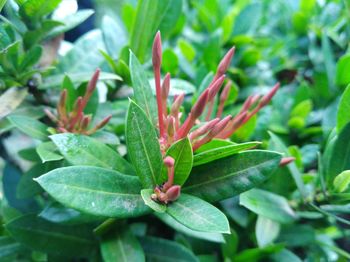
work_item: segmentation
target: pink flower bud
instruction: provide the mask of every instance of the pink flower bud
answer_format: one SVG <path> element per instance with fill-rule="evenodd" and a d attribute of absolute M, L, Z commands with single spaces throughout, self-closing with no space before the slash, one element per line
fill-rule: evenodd
<path fill-rule="evenodd" d="M 216 95 L 219 91 L 225 78 L 225 75 L 220 76 L 211 86 L 210 85 L 208 97 L 208 101 L 212 101 Z"/>
<path fill-rule="evenodd" d="M 185 95 L 186 94 L 182 93 L 176 97 L 171 107 L 171 115 L 175 117 L 177 117 L 177 116 L 179 112 L 180 106 L 182 105 Z"/>
<path fill-rule="evenodd" d="M 207 103 L 209 97 L 209 93 L 210 89 L 206 89 L 200 96 L 197 101 L 192 108 L 191 112 L 191 116 L 193 119 L 197 119 L 203 112 Z"/>
<path fill-rule="evenodd" d="M 232 118 L 232 117 L 233 116 L 229 115 L 227 116 L 214 126 L 212 130 L 211 130 L 209 134 L 210 134 L 211 138 L 215 137 L 215 135 L 216 135 L 224 129 Z"/>
<path fill-rule="evenodd" d="M 181 186 L 177 185 L 175 185 L 171 186 L 166 192 L 167 198 L 167 200 L 171 202 L 174 201 L 179 198 L 179 197 L 181 193 Z"/>
<path fill-rule="evenodd" d="M 161 63 L 162 59 L 162 49 L 161 36 L 159 31 L 158 30 L 154 39 L 152 50 L 152 59 L 153 67 L 156 68 L 160 68 Z"/>
<path fill-rule="evenodd" d="M 100 72 L 100 68 L 96 69 L 90 81 L 89 82 L 87 87 L 85 96 L 86 96 L 90 97 L 91 95 L 94 91 L 96 87 Z"/>
<path fill-rule="evenodd" d="M 167 115 L 167 99 L 169 94 L 170 86 L 170 75 L 171 74 L 167 73 L 164 78 L 161 88 L 162 105 L 163 109 L 163 113 L 166 117 Z"/>
<path fill-rule="evenodd" d="M 174 158 L 170 157 L 172 156 L 168 156 L 166 157 L 165 157 L 163 161 L 166 166 L 170 168 L 171 167 L 173 167 L 175 162 Z"/>
<path fill-rule="evenodd" d="M 220 118 L 222 115 L 226 100 L 227 100 L 231 87 L 232 83 L 232 81 L 228 81 L 223 90 L 220 96 L 220 102 L 218 107 L 217 116 L 218 117 Z"/>
<path fill-rule="evenodd" d="M 295 158 L 293 157 L 285 157 L 281 159 L 279 166 L 285 166 L 294 161 L 295 161 Z"/>
<path fill-rule="evenodd" d="M 194 139 L 203 135 L 210 131 L 220 120 L 219 118 L 216 118 L 208 122 L 191 133 L 189 137 L 192 142 Z"/>
<path fill-rule="evenodd" d="M 226 72 L 230 65 L 235 51 L 235 47 L 232 47 L 226 54 L 219 64 L 216 75 L 217 78 L 221 76 Z"/>
<path fill-rule="evenodd" d="M 263 97 L 260 102 L 259 107 L 262 107 L 268 104 L 271 100 L 278 90 L 280 86 L 280 85 L 278 82 L 270 91 L 270 92 Z"/>

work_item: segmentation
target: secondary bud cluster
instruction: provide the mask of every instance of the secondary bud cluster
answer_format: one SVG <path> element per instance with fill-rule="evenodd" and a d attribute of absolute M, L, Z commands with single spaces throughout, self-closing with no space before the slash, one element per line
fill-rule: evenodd
<path fill-rule="evenodd" d="M 90 99 L 93 93 L 96 88 L 96 84 L 99 76 L 99 69 L 97 69 L 89 82 L 84 95 L 77 98 L 74 104 L 74 106 L 71 112 L 67 112 L 67 99 L 68 93 L 66 88 L 61 93 L 59 101 L 57 105 L 57 115 L 53 114 L 50 110 L 46 109 L 45 108 L 45 112 L 50 119 L 56 124 L 56 131 L 60 133 L 77 133 L 81 134 L 90 135 L 94 133 L 103 127 L 108 123 L 112 116 L 111 115 L 105 118 L 95 126 L 91 128 L 89 127 L 91 122 L 92 116 L 84 114 L 84 110 Z"/>
<path fill-rule="evenodd" d="M 279 88 L 279 84 L 276 84 L 265 96 L 254 95 L 247 98 L 238 114 L 233 117 L 230 115 L 222 118 L 224 107 L 229 95 L 232 83 L 229 79 L 220 94 L 220 90 L 225 81 L 225 74 L 231 63 L 235 51 L 234 47 L 229 50 L 219 64 L 213 79 L 206 89 L 200 95 L 188 114 L 187 118 L 181 122 L 182 113 L 179 111 L 184 100 L 184 94 L 176 95 L 168 111 L 167 103 L 170 87 L 170 74 L 167 72 L 161 84 L 161 74 L 162 50 L 160 33 L 158 32 L 155 37 L 152 50 L 153 53 L 152 58 L 156 91 L 156 96 L 158 111 L 159 142 L 162 153 L 165 155 L 167 149 L 176 141 L 189 136 L 194 151 L 203 145 L 215 138 L 226 139 L 233 135 L 233 133 L 248 121 L 263 107 L 268 104 Z M 181 186 L 173 185 L 174 171 L 174 165 L 169 164 L 171 161 L 166 157 L 163 162 L 168 168 L 168 181 L 164 184 L 155 188 L 152 199 L 163 203 L 167 203 L 174 200 L 179 197 Z M 220 96 L 216 114 L 216 118 L 212 119 L 216 96 Z M 205 121 L 197 128 L 194 127 L 199 123 L 199 119 L 204 112 L 206 112 Z"/>

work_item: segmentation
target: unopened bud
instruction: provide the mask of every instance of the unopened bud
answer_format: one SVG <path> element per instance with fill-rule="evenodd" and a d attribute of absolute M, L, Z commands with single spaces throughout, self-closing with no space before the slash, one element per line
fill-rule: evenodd
<path fill-rule="evenodd" d="M 203 112 L 207 103 L 209 95 L 209 89 L 206 89 L 200 96 L 197 101 L 192 108 L 191 112 L 191 116 L 193 119 L 197 119 Z"/>
<path fill-rule="evenodd" d="M 270 92 L 263 97 L 260 102 L 259 106 L 262 107 L 268 104 L 271 100 L 278 90 L 280 86 L 280 85 L 278 82 L 270 91 Z"/>
<path fill-rule="evenodd" d="M 279 166 L 285 166 L 289 164 L 294 161 L 295 161 L 295 158 L 293 157 L 285 157 L 281 159 Z"/>
<path fill-rule="evenodd" d="M 194 140 L 194 139 L 203 135 L 210 131 L 220 120 L 219 118 L 216 118 L 208 122 L 191 133 L 190 134 L 189 138 L 191 139 L 189 140 Z"/>
<path fill-rule="evenodd" d="M 87 94 L 90 98 L 91 95 L 94 91 L 96 87 L 97 83 L 100 73 L 100 69 L 98 69 L 100 68 L 96 69 L 94 73 L 87 86 L 85 97 Z"/>
<path fill-rule="evenodd" d="M 228 69 L 231 63 L 231 61 L 233 57 L 235 51 L 235 47 L 232 47 L 226 54 L 219 64 L 216 75 L 218 77 L 222 76 Z"/>
<path fill-rule="evenodd" d="M 171 74 L 167 73 L 164 78 L 162 85 L 162 99 L 166 101 L 168 97 L 170 88 L 170 75 Z"/>
<path fill-rule="evenodd" d="M 161 36 L 159 31 L 158 30 L 154 39 L 152 50 L 152 59 L 153 67 L 156 68 L 160 68 L 161 63 L 162 59 L 162 49 Z"/>
<path fill-rule="evenodd" d="M 228 123 L 232 118 L 232 117 L 233 116 L 229 115 L 227 116 L 215 125 L 211 131 L 210 132 L 210 136 L 213 137 L 219 133 L 226 127 Z"/>
<path fill-rule="evenodd" d="M 171 115 L 175 117 L 176 117 L 179 111 L 180 107 L 182 104 L 184 100 L 185 95 L 186 94 L 182 93 L 176 97 L 171 107 Z"/>
<path fill-rule="evenodd" d="M 175 185 L 171 186 L 166 192 L 168 202 L 169 201 L 174 201 L 179 198 L 179 197 L 181 193 L 181 186 L 177 185 Z"/>
<path fill-rule="evenodd" d="M 213 100 L 216 95 L 219 91 L 225 78 L 225 75 L 220 76 L 214 83 L 213 83 L 209 89 L 208 100 L 211 101 Z"/>
<path fill-rule="evenodd" d="M 175 118 L 172 116 L 171 115 L 168 119 L 168 136 L 172 138 L 174 136 L 175 132 Z"/>
<path fill-rule="evenodd" d="M 166 166 L 170 168 L 171 167 L 173 167 L 175 162 L 174 158 L 170 157 L 172 156 L 168 156 L 166 157 L 165 157 L 163 161 Z"/>

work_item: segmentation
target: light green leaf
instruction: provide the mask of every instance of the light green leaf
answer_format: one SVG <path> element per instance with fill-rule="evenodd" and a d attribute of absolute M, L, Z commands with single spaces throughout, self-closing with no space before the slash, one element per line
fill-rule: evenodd
<path fill-rule="evenodd" d="M 22 102 L 25 98 L 28 92 L 27 89 L 23 88 L 10 88 L 4 92 L 0 97 L 0 119 L 2 119 L 16 109 Z"/>
<path fill-rule="evenodd" d="M 75 209 L 79 211 L 98 216 L 115 217 L 120 218 L 133 217 L 141 215 L 149 212 L 149 208 L 145 205 L 139 193 L 141 190 L 141 186 L 137 177 L 124 175 L 112 170 L 95 167 L 83 166 L 75 166 L 56 169 L 36 179 L 36 180 L 51 196 L 64 205 Z"/>
<path fill-rule="evenodd" d="M 268 178 L 276 171 L 279 166 L 281 155 L 275 152 L 256 150 L 253 150 L 244 152 L 193 168 L 190 176 L 183 188 L 183 192 L 185 192 L 199 197 L 209 202 L 214 202 L 226 199 L 237 195 L 259 185 Z"/>
<path fill-rule="evenodd" d="M 39 145 L 36 149 L 36 151 L 40 158 L 42 162 L 43 163 L 51 161 L 55 161 L 62 160 L 63 158 L 63 156 L 58 153 L 58 150 L 54 143 L 49 141 L 50 142 L 46 142 L 39 144 Z"/>
<path fill-rule="evenodd" d="M 333 182 L 334 187 L 335 191 L 339 193 L 343 192 L 349 187 L 350 181 L 350 170 L 347 170 L 340 173 L 340 174 L 336 176 Z"/>
<path fill-rule="evenodd" d="M 122 262 L 141 261 L 139 262 L 145 261 L 145 256 L 141 246 L 139 242 L 136 238 L 130 231 L 128 228 L 123 227 L 110 233 L 107 235 L 103 235 L 100 246 L 101 252 L 103 259 L 103 261 L 108 262 L 114 262 L 118 261 Z"/>
<path fill-rule="evenodd" d="M 262 143 L 258 142 L 246 142 L 248 143 L 237 144 L 233 144 L 221 147 L 217 147 L 194 155 L 194 159 L 193 166 L 196 166 L 204 164 L 226 157 L 233 155 L 245 150 L 253 148 Z"/>
<path fill-rule="evenodd" d="M 125 174 L 129 174 L 134 175 L 134 170 L 132 165 L 123 158 L 115 151 L 106 145 L 94 139 L 87 136 L 74 134 L 70 133 L 63 133 L 50 136 L 50 138 L 58 148 L 60 152 L 65 158 L 68 161 L 74 165 L 79 165 L 94 166 L 112 169 Z"/>
<path fill-rule="evenodd" d="M 199 198 L 189 195 L 181 193 L 180 198 L 168 205 L 167 213 L 179 222 L 189 228 L 196 231 L 208 232 L 215 233 L 230 233 L 229 223 L 226 217 L 220 210 L 203 200 Z"/>
<path fill-rule="evenodd" d="M 277 222 L 268 218 L 259 215 L 257 220 L 256 223 L 255 231 L 257 242 L 259 247 L 263 247 L 268 245 L 272 243 L 277 237 L 279 233 L 280 229 L 280 224 Z"/>
<path fill-rule="evenodd" d="M 13 238 L 24 245 L 29 247 L 32 249 L 46 253 L 62 255 L 62 254 L 69 255 L 89 255 L 93 249 L 95 241 L 91 231 L 83 227 L 68 226 L 64 226 L 49 222 L 34 215 L 25 215 L 11 221 L 5 225 L 6 228 Z"/>
<path fill-rule="evenodd" d="M 186 138 L 180 140 L 173 144 L 167 151 L 165 156 L 171 156 L 175 160 L 174 171 L 174 184 L 179 185 L 183 185 L 186 181 L 190 173 L 192 168 L 193 158 L 192 148 L 190 140 L 186 136 Z M 167 169 L 164 164 L 162 167 L 162 176 L 158 183 L 159 184 L 163 183 L 163 182 L 167 181 Z"/>
<path fill-rule="evenodd" d="M 235 145 L 235 143 L 231 141 L 227 140 L 219 139 L 215 139 L 214 137 L 214 139 L 198 148 L 195 152 L 197 154 L 201 153 L 202 152 L 217 148 L 226 146 Z"/>
<path fill-rule="evenodd" d="M 121 22 L 122 21 L 115 21 L 116 18 L 112 19 L 110 16 L 106 15 L 102 18 L 102 23 L 101 27 L 102 27 L 103 38 L 107 49 L 109 54 L 114 58 L 118 58 L 119 53 L 122 48 L 127 45 L 128 41 L 128 37 L 126 31 Z"/>
<path fill-rule="evenodd" d="M 350 76 L 348 72 L 350 71 L 350 54 L 348 53 L 343 56 L 338 60 L 336 68 L 336 84 L 339 85 L 348 85 L 350 82 Z"/>
<path fill-rule="evenodd" d="M 24 58 L 20 64 L 19 67 L 20 72 L 21 72 L 28 69 L 38 63 L 40 58 L 42 54 L 42 47 L 38 46 L 34 46 L 34 47 L 30 49 L 26 54 L 25 52 Z"/>
<path fill-rule="evenodd" d="M 188 236 L 213 242 L 222 243 L 226 242 L 222 234 L 220 233 L 210 233 L 198 231 L 193 230 L 187 227 L 180 223 L 172 217 L 169 215 L 165 213 L 159 214 L 161 213 L 156 213 L 155 215 L 162 221 L 170 227 L 171 227 L 178 232 L 182 233 Z"/>
<path fill-rule="evenodd" d="M 240 195 L 240 204 L 257 214 L 265 217 L 277 222 L 284 223 L 292 223 L 297 217 L 295 213 L 291 208 L 285 198 L 276 194 L 259 189 L 253 189 Z"/>
<path fill-rule="evenodd" d="M 35 119 L 29 117 L 16 115 L 14 115 L 8 117 L 9 121 L 24 133 L 29 136 L 36 139 L 43 140 L 48 140 L 48 138 L 49 134 L 47 130 L 48 128 L 49 127 Z"/>
<path fill-rule="evenodd" d="M 157 120 L 157 113 L 156 100 L 153 94 L 146 75 L 144 70 L 142 66 L 134 54 L 130 50 L 129 65 L 131 78 L 133 86 L 135 102 L 144 110 L 146 114 L 153 124 L 155 124 Z"/>
<path fill-rule="evenodd" d="M 153 188 L 159 180 L 159 176 L 161 175 L 162 159 L 160 147 L 155 130 L 151 123 L 148 119 L 146 115 L 140 107 L 131 100 L 130 103 L 127 115 L 126 128 L 126 138 L 128 153 L 132 162 L 141 181 L 143 188 Z"/>
<path fill-rule="evenodd" d="M 59 4 L 62 0 L 52 0 L 48 1 L 44 0 L 26 0 L 20 7 L 20 13 L 30 18 L 39 18 L 43 16 L 47 15 L 53 11 Z"/>
<path fill-rule="evenodd" d="M 142 189 L 141 192 L 142 199 L 143 199 L 145 204 L 155 211 L 160 213 L 164 213 L 165 212 L 167 207 L 166 206 L 165 204 L 158 203 L 150 198 L 153 193 L 153 189 Z"/>
<path fill-rule="evenodd" d="M 175 262 L 198 262 L 198 260 L 194 254 L 188 249 L 182 245 L 176 242 L 164 239 L 152 237 L 144 237 L 139 239 L 146 255 L 147 261 L 158 262 L 170 261 Z"/>
<path fill-rule="evenodd" d="M 346 124 L 350 122 L 350 113 L 349 115 L 350 109 L 350 84 L 349 84 L 343 93 L 340 100 L 338 108 L 337 117 L 337 130 L 339 134 Z"/>

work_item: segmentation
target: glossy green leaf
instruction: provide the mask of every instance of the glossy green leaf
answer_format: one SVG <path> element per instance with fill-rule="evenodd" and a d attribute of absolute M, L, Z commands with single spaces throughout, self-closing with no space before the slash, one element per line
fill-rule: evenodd
<path fill-rule="evenodd" d="M 128 153 L 142 184 L 143 188 L 153 188 L 158 180 L 161 173 L 162 162 L 162 158 L 156 132 L 153 126 L 141 108 L 131 100 L 130 103 L 127 115 L 126 130 L 126 138 Z"/>
<path fill-rule="evenodd" d="M 59 202 L 68 207 L 97 216 L 116 217 L 121 218 L 138 216 L 146 213 L 150 210 L 145 206 L 140 194 L 141 186 L 137 177 L 124 175 L 112 170 L 95 167 L 83 166 L 74 166 L 56 169 L 36 179 L 37 182 L 54 198 Z"/>
<path fill-rule="evenodd" d="M 156 216 L 162 221 L 170 227 L 171 227 L 178 232 L 180 232 L 190 237 L 196 238 L 213 242 L 222 243 L 226 242 L 222 234 L 218 233 L 212 233 L 197 231 L 191 229 L 187 227 L 180 223 L 172 217 L 169 215 L 165 213 L 159 214 L 161 213 L 157 213 Z"/>
<path fill-rule="evenodd" d="M 265 217 L 277 222 L 284 223 L 292 223 L 297 217 L 295 213 L 291 208 L 285 198 L 279 195 L 266 191 L 259 189 L 252 189 L 240 195 L 240 204 L 257 214 Z"/>
<path fill-rule="evenodd" d="M 193 168 L 190 176 L 183 188 L 183 192 L 197 196 L 209 202 L 214 202 L 226 199 L 237 195 L 259 185 L 272 175 L 272 174 L 279 166 L 281 155 L 275 152 L 254 150 L 244 152 Z"/>
<path fill-rule="evenodd" d="M 350 82 L 350 77 L 348 72 L 350 71 L 350 54 L 345 54 L 345 55 L 341 57 L 337 63 L 336 68 L 336 81 L 337 85 L 348 85 Z"/>
<path fill-rule="evenodd" d="M 103 261 L 108 262 L 114 262 L 118 261 L 122 262 L 141 261 L 139 262 L 145 261 L 145 256 L 141 246 L 139 242 L 136 238 L 131 232 L 128 228 L 123 227 L 110 233 L 107 235 L 102 236 L 100 247 L 103 259 Z"/>
<path fill-rule="evenodd" d="M 94 238 L 90 230 L 86 229 L 83 227 L 78 228 L 73 226 L 64 226 L 52 223 L 45 220 L 34 215 L 25 215 L 11 221 L 11 222 L 5 225 L 6 228 L 14 239 L 26 246 L 38 251 L 51 254 L 80 255 L 89 255 L 93 249 L 95 242 Z"/>
<path fill-rule="evenodd" d="M 339 134 L 346 124 L 350 122 L 350 113 L 349 115 L 350 109 L 350 85 L 348 85 L 341 97 L 338 108 L 337 117 L 337 130 Z"/>
<path fill-rule="evenodd" d="M 203 200 L 194 196 L 189 195 L 181 193 L 180 198 L 168 205 L 167 213 L 179 222 L 189 228 L 196 231 L 208 232 L 215 233 L 230 233 L 229 223 L 226 217 L 220 210 Z"/>
<path fill-rule="evenodd" d="M 43 140 L 48 140 L 49 133 L 47 132 L 48 126 L 40 122 L 39 121 L 29 117 L 16 115 L 12 115 L 14 116 L 9 116 L 8 118 L 13 125 L 14 125 L 24 133 L 27 135 L 36 139 Z"/>
<path fill-rule="evenodd" d="M 167 207 L 166 206 L 165 204 L 158 203 L 154 201 L 151 199 L 151 195 L 154 193 L 153 190 L 154 189 L 142 189 L 141 192 L 142 199 L 143 199 L 145 204 L 155 211 L 160 213 L 164 213 L 165 212 Z"/>
<path fill-rule="evenodd" d="M 262 143 L 259 142 L 246 142 L 248 143 L 237 144 L 233 144 L 221 147 L 217 147 L 194 155 L 194 159 L 193 166 L 196 166 L 208 163 L 217 160 L 221 158 L 227 157 L 238 153 L 255 147 L 260 144 Z"/>
<path fill-rule="evenodd" d="M 11 88 L 7 90 L 0 96 L 0 119 L 1 119 L 8 115 L 18 107 L 22 102 L 25 98 L 28 93 L 27 89 L 21 88 Z"/>
<path fill-rule="evenodd" d="M 350 182 L 350 170 L 346 170 L 340 173 L 340 174 L 336 176 L 333 182 L 334 188 L 336 192 L 342 192 L 346 190 L 349 186 Z"/>
<path fill-rule="evenodd" d="M 261 248 L 249 248 L 244 250 L 238 254 L 234 257 L 234 261 L 237 262 L 255 261 L 256 262 L 261 261 L 269 255 L 272 254 L 276 253 L 283 249 L 284 245 L 282 244 L 274 244 L 276 245 L 271 245 Z"/>
<path fill-rule="evenodd" d="M 350 170 L 350 121 L 343 128 L 334 142 L 332 147 L 332 153 L 329 160 L 328 170 L 326 170 L 326 181 L 331 188 L 334 178 L 344 170 Z"/>
<path fill-rule="evenodd" d="M 193 159 L 192 146 L 190 141 L 187 137 L 180 140 L 173 144 L 166 152 L 166 156 L 171 156 L 175 160 L 174 171 L 174 184 L 179 185 L 183 185 L 186 181 L 191 171 L 192 167 Z M 167 181 L 167 168 L 164 164 L 162 167 L 162 178 L 156 183 L 160 184 Z"/>
<path fill-rule="evenodd" d="M 58 150 L 54 143 L 52 142 L 46 142 L 39 144 L 39 145 L 36 149 L 36 151 L 40 158 L 42 162 L 43 163 L 53 161 L 63 160 L 63 156 L 59 154 Z"/>
<path fill-rule="evenodd" d="M 130 71 L 132 83 L 133 84 L 134 96 L 135 101 L 144 111 L 153 124 L 157 121 L 157 113 L 156 100 L 152 92 L 148 79 L 142 66 L 135 55 L 130 51 L 129 64 Z"/>
<path fill-rule="evenodd" d="M 188 249 L 182 245 L 173 241 L 168 240 L 159 238 L 151 237 L 144 237 L 139 239 L 140 241 L 145 253 L 147 261 L 154 262 L 162 262 L 166 261 L 179 262 L 198 262 L 198 260 L 194 254 Z"/>
<path fill-rule="evenodd" d="M 74 134 L 70 133 L 63 133 L 50 136 L 51 139 L 65 158 L 68 161 L 74 165 L 79 165 L 94 166 L 112 169 L 125 174 L 134 174 L 134 170 L 130 163 L 120 156 L 117 152 L 113 150 L 109 147 L 94 139 L 87 136 Z"/>
<path fill-rule="evenodd" d="M 196 154 L 213 149 L 220 148 L 218 147 L 223 147 L 232 145 L 236 144 L 234 142 L 227 140 L 219 139 L 215 139 L 214 137 L 214 139 L 198 148 L 195 152 Z"/>
<path fill-rule="evenodd" d="M 277 237 L 279 233 L 280 229 L 280 224 L 277 222 L 268 218 L 262 216 L 258 216 L 258 218 L 256 222 L 255 232 L 257 241 L 259 247 L 263 247 L 268 245 L 272 243 Z"/>

